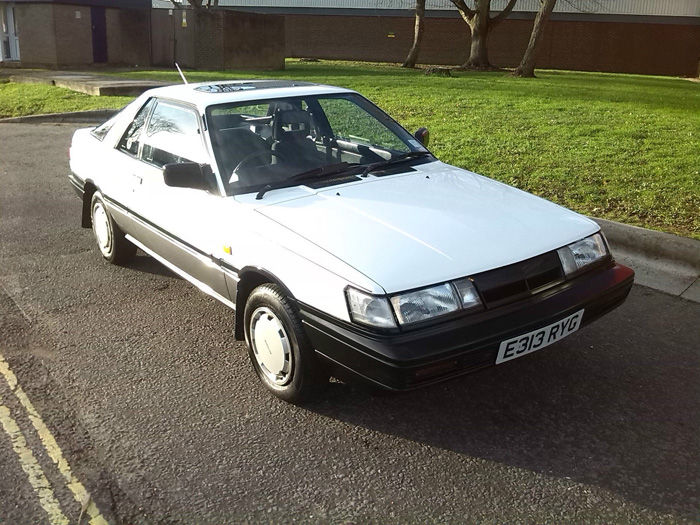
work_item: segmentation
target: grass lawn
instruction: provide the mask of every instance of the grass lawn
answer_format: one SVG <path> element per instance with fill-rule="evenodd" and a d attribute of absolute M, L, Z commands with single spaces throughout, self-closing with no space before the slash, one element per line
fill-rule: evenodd
<path fill-rule="evenodd" d="M 5 83 L 0 85 L 0 118 L 39 114 L 77 111 L 94 109 L 113 108 L 119 108 L 131 101 L 132 97 L 97 97 L 75 92 L 70 90 L 43 84 L 23 84 Z"/>
<path fill-rule="evenodd" d="M 443 161 L 492 177 L 552 200 L 582 213 L 675 233 L 700 239 L 700 83 L 675 78 L 555 71 L 538 71 L 538 79 L 516 79 L 502 73 L 455 73 L 452 78 L 425 77 L 421 72 L 385 65 L 338 62 L 302 63 L 290 60 L 284 72 L 186 72 L 190 81 L 232 78 L 295 78 L 354 88 L 378 104 L 410 131 L 426 125 L 431 131 L 430 149 Z M 42 86 L 0 85 L 0 116 L 10 107 L 25 113 L 52 111 L 54 101 L 62 110 L 122 106 L 125 100 L 80 95 Z M 143 71 L 124 74 L 129 77 L 180 81 L 177 72 Z M 6 101 L 11 90 L 22 93 L 23 106 Z"/>

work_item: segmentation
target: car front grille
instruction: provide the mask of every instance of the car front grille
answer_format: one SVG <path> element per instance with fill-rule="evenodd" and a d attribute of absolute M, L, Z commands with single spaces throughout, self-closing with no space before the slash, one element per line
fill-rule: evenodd
<path fill-rule="evenodd" d="M 481 295 L 486 308 L 495 308 L 530 296 L 563 281 L 564 275 L 557 252 L 549 252 L 542 255 L 517 263 L 478 274 L 472 277 L 473 283 Z"/>

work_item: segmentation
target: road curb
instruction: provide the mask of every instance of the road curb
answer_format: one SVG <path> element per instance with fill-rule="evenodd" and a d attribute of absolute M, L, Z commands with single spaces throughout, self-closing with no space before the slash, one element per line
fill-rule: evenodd
<path fill-rule="evenodd" d="M 119 110 L 107 109 L 102 109 L 98 110 L 93 110 L 73 112 L 34 115 L 0 119 L 0 123 L 16 123 L 20 124 L 25 123 L 29 124 L 50 123 L 72 123 L 99 124 L 111 118 Z"/>
<path fill-rule="evenodd" d="M 700 241 L 671 234 L 647 229 L 598 218 L 592 218 L 600 225 L 606 236 L 616 259 L 634 269 L 636 273 L 635 281 L 639 284 L 665 292 L 691 301 L 700 302 Z"/>

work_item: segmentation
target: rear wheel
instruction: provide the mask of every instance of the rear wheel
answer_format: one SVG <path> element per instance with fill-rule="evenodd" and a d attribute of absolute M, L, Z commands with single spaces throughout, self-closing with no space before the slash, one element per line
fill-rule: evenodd
<path fill-rule="evenodd" d="M 92 229 L 100 252 L 105 259 L 114 264 L 125 264 L 135 255 L 137 247 L 127 240 L 124 233 L 114 221 L 106 207 L 101 195 L 99 192 L 95 192 L 92 197 L 91 208 Z"/>
<path fill-rule="evenodd" d="M 321 393 L 328 384 L 329 375 L 318 360 L 304 330 L 296 308 L 277 285 L 266 284 L 258 287 L 252 292 L 246 304 L 244 317 L 246 341 L 249 349 L 249 356 L 254 369 L 266 387 L 276 396 L 288 402 L 299 403 L 309 400 Z"/>

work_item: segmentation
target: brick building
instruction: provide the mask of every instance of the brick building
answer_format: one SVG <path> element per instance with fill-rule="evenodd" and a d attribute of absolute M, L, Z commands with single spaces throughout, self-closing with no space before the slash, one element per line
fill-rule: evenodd
<path fill-rule="evenodd" d="M 0 21 L 2 25 L 2 38 L 0 42 L 0 66 L 14 65 L 24 67 L 47 67 L 54 68 L 100 64 L 123 65 L 150 65 L 150 18 L 151 0 L 14 0 L 10 2 L 0 1 Z"/>
<path fill-rule="evenodd" d="M 174 9 L 170 8 L 153 10 L 151 17 L 152 55 L 152 65 L 171 67 L 176 62 L 183 67 L 211 70 L 242 69 L 284 69 L 285 51 L 285 17 L 232 10 L 212 10 Z"/>
<path fill-rule="evenodd" d="M 545 68 L 686 76 L 697 76 L 700 59 L 700 0 L 560 0 L 548 24 L 538 60 L 538 67 Z M 219 0 L 219 5 L 235 9 L 284 15 L 286 25 L 286 56 L 293 57 L 402 62 L 411 46 L 413 35 L 413 0 Z M 459 65 L 466 61 L 470 45 L 467 27 L 449 0 L 427 0 L 426 25 L 422 49 L 419 59 L 421 63 Z M 525 51 L 539 2 L 535 0 L 520 0 L 511 16 L 494 30 L 489 41 L 491 62 L 502 67 L 515 67 Z M 505 4 L 505 0 L 492 0 L 492 7 L 496 13 Z"/>

